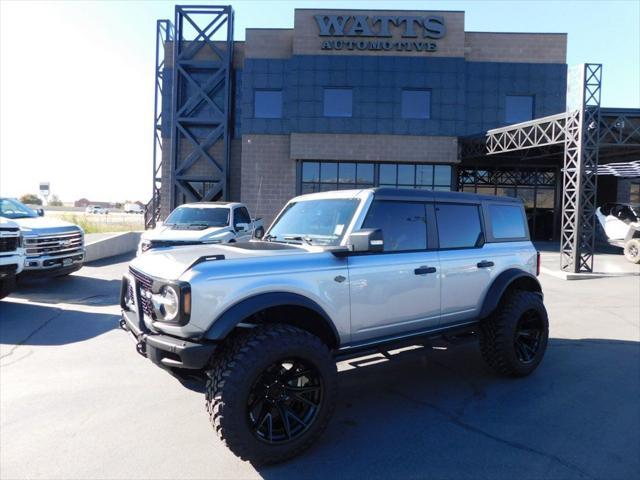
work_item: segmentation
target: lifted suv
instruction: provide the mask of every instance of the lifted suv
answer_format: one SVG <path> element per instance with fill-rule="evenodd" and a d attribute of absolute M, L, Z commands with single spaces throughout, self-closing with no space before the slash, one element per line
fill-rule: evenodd
<path fill-rule="evenodd" d="M 122 328 L 133 333 L 139 353 L 182 379 L 200 372 L 206 380 L 206 404 L 215 432 L 237 456 L 258 463 L 273 463 L 293 457 L 311 445 L 327 426 L 336 401 L 336 360 L 395 346 L 428 342 L 432 337 L 478 337 L 483 357 L 494 370 L 507 376 L 522 377 L 534 371 L 544 356 L 548 335 L 548 320 L 537 275 L 538 255 L 529 239 L 523 203 L 516 199 L 449 192 L 431 192 L 380 188 L 312 194 L 294 198 L 284 208 L 261 241 L 215 246 L 179 247 L 149 253 L 135 259 L 123 280 L 121 294 Z"/>

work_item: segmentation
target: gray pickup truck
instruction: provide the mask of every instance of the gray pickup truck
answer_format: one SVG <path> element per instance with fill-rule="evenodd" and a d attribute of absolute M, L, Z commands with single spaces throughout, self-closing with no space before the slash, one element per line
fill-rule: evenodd
<path fill-rule="evenodd" d="M 458 193 L 379 188 L 309 194 L 292 199 L 282 210 L 262 240 L 225 245 L 172 248 L 152 251 L 135 259 L 123 279 L 121 292 L 122 328 L 132 333 L 139 353 L 183 380 L 198 374 L 206 381 L 206 405 L 215 432 L 236 455 L 256 463 L 274 463 L 293 457 L 311 445 L 325 429 L 336 403 L 336 360 L 400 346 L 427 343 L 434 337 L 449 339 L 478 339 L 484 360 L 496 371 L 507 376 L 525 376 L 534 371 L 544 357 L 548 336 L 548 320 L 538 279 L 539 256 L 530 240 L 523 204 L 517 199 Z"/>

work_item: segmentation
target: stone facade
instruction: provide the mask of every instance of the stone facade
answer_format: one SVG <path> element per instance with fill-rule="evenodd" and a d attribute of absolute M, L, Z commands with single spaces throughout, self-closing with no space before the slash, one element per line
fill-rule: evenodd
<path fill-rule="evenodd" d="M 285 203 L 296 194 L 296 162 L 290 159 L 290 137 L 286 135 L 243 135 L 242 142 L 241 198 L 255 217 L 262 217 L 267 225 L 272 221 L 275 216 Z"/>

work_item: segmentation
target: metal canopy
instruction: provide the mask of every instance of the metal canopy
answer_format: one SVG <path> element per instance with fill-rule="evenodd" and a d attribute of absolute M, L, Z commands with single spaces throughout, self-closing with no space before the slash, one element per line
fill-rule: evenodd
<path fill-rule="evenodd" d="M 484 135 L 461 139 L 460 156 L 463 163 L 486 162 L 493 156 L 521 161 L 562 160 L 563 176 L 561 248 L 561 270 L 575 272 L 593 272 L 593 256 L 595 233 L 596 174 L 608 173 L 628 176 L 637 171 L 640 155 L 640 109 L 608 109 L 600 107 L 602 66 L 598 64 L 583 64 L 582 79 L 577 109 L 517 124 L 490 130 Z M 614 166 L 608 167 L 599 166 L 600 159 Z M 629 158 L 630 162 L 619 162 L 625 158 Z"/>

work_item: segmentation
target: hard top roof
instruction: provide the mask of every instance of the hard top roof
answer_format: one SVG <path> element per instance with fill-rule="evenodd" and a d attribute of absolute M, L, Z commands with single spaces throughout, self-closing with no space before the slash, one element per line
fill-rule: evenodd
<path fill-rule="evenodd" d="M 471 202 L 478 203 L 484 201 L 521 204 L 522 200 L 518 198 L 505 196 L 484 195 L 466 192 L 448 191 L 438 191 L 381 187 L 371 189 L 377 199 L 383 199 L 396 200 L 419 201 L 458 202 Z"/>

